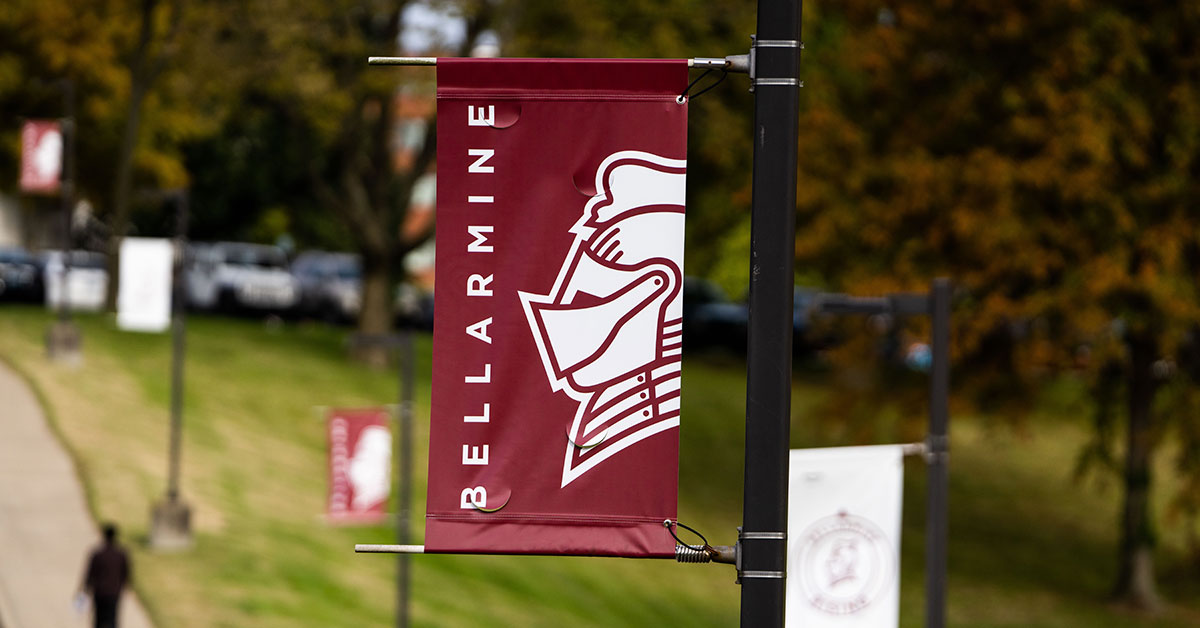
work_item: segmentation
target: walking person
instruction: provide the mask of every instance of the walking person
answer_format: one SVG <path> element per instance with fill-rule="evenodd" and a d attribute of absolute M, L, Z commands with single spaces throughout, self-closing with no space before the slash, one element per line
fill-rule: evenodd
<path fill-rule="evenodd" d="M 127 553 L 116 541 L 117 529 L 114 524 L 108 523 L 102 527 L 104 542 L 91 553 L 81 586 L 81 592 L 91 593 L 92 598 L 95 628 L 116 628 L 118 607 L 122 592 L 129 580 L 131 572 L 130 563 Z"/>

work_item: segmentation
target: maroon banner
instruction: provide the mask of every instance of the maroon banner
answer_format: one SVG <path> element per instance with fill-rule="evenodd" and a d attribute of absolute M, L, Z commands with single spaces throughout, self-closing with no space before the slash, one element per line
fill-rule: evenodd
<path fill-rule="evenodd" d="M 55 194 L 59 191 L 63 160 L 64 144 L 59 121 L 31 120 L 23 124 L 21 135 L 22 148 L 19 183 L 19 188 L 22 192 L 34 194 Z"/>
<path fill-rule="evenodd" d="M 673 556 L 674 541 L 663 520 L 675 520 L 677 503 L 686 117 L 686 61 L 603 60 L 438 59 L 438 203 L 432 415 L 425 548 L 426 552 L 556 554 L 656 557 Z"/>
<path fill-rule="evenodd" d="M 334 409 L 329 412 L 327 419 L 329 474 L 329 490 L 327 502 L 327 518 L 335 522 L 374 522 L 383 518 L 391 486 L 391 464 L 392 438 L 388 423 L 389 415 L 387 409 L 367 408 L 363 409 Z"/>

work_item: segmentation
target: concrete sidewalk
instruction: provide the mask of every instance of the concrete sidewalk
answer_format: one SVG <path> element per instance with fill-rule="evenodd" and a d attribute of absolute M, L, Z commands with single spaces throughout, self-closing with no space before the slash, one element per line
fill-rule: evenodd
<path fill-rule="evenodd" d="M 91 625 L 90 613 L 78 613 L 72 606 L 72 599 L 80 583 L 89 550 L 99 542 L 99 531 L 86 508 L 83 493 L 70 458 L 49 428 L 43 410 L 23 380 L 0 361 L 0 628 L 77 628 Z M 120 609 L 120 625 L 124 628 L 147 628 L 151 625 L 141 604 L 131 592 L 126 594 Z M 133 566 L 136 579 L 137 564 Z"/>

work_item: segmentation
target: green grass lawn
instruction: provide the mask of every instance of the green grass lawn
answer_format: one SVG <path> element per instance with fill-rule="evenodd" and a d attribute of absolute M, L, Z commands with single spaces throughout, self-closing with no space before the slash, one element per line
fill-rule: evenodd
<path fill-rule="evenodd" d="M 165 491 L 170 337 L 118 332 L 106 316 L 80 316 L 86 362 L 77 370 L 47 363 L 41 338 L 51 317 L 41 309 L 7 306 L 0 309 L 0 355 L 32 380 L 78 465 L 95 516 L 118 522 L 132 541 L 138 589 L 161 627 L 386 626 L 393 622 L 395 560 L 390 556 L 353 554 L 353 544 L 393 542 L 390 526 L 332 527 L 322 521 L 325 490 L 325 443 L 318 407 L 393 403 L 397 390 L 395 373 L 370 371 L 345 360 L 345 331 L 314 325 L 267 326 L 260 322 L 193 317 L 189 322 L 181 493 L 192 505 L 197 544 L 186 552 L 160 554 L 145 549 L 150 507 Z M 1087 433 L 1083 418 L 1063 409 L 1031 420 L 1021 433 L 980 418 L 955 417 L 953 426 L 949 616 L 953 626 L 1053 626 L 1200 625 L 1200 573 L 1187 571 L 1180 531 L 1164 530 L 1160 582 L 1173 607 L 1157 620 L 1142 620 L 1103 602 L 1114 571 L 1117 489 L 1074 484 L 1071 477 L 1075 456 Z M 416 626 L 728 626 L 737 624 L 739 592 L 730 566 L 619 559 L 429 555 L 413 557 L 412 613 Z M 704 532 L 714 544 L 731 544 L 740 518 L 745 368 L 734 360 L 707 358 L 685 362 L 681 459 L 680 520 Z M 902 561 L 902 619 L 905 626 L 922 625 L 924 472 L 916 459 L 908 464 Z M 838 420 L 815 411 L 820 375 L 796 378 L 793 446 L 827 445 L 830 431 L 813 428 Z M 418 342 L 417 450 L 413 528 L 421 533 L 428 426 L 429 338 Z"/>

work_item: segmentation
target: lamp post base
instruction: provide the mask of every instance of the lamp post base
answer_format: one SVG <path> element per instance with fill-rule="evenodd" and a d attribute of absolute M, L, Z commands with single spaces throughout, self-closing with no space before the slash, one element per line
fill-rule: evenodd
<path fill-rule="evenodd" d="M 82 360 L 82 337 L 78 328 L 71 320 L 57 320 L 48 329 L 45 336 L 47 356 L 51 361 L 72 365 L 79 365 Z"/>
<path fill-rule="evenodd" d="M 150 536 L 150 547 L 159 550 L 182 550 L 190 547 L 193 541 L 190 527 L 191 511 L 190 506 L 180 499 L 167 498 L 153 506 Z"/>

